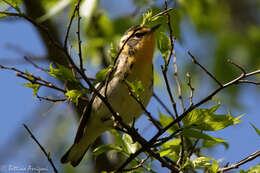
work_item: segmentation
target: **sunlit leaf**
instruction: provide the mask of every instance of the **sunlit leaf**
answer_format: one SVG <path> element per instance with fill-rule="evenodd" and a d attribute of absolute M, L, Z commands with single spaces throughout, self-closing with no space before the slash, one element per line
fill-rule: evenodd
<path fill-rule="evenodd" d="M 141 26 L 143 26 L 150 22 L 151 20 L 152 14 L 152 10 L 149 11 L 143 14 L 143 18 Z"/>
<path fill-rule="evenodd" d="M 211 158 L 207 157 L 199 157 L 191 161 L 192 166 L 196 169 L 202 168 L 206 168 L 207 172 L 210 173 L 217 173 L 218 169 L 218 165 L 217 161 Z"/>
<path fill-rule="evenodd" d="M 57 68 L 53 68 L 51 64 L 49 66 L 50 71 L 49 69 L 48 73 L 51 75 L 56 78 L 64 81 L 78 82 L 80 81 L 76 79 L 71 70 L 71 69 L 65 67 L 65 66 L 58 64 L 57 63 Z"/>
<path fill-rule="evenodd" d="M 228 112 L 228 115 L 221 115 L 215 114 L 216 110 L 218 109 L 220 105 L 219 104 L 209 109 L 195 109 L 188 114 L 188 115 L 184 117 L 183 121 L 185 126 L 189 126 L 192 125 L 193 127 L 194 128 L 206 131 L 215 131 L 220 130 L 229 126 L 237 124 L 241 122 L 240 117 L 241 119 L 242 115 L 237 117 L 232 117 Z"/>
<path fill-rule="evenodd" d="M 192 160 L 192 164 L 194 168 L 203 168 L 211 166 L 211 158 L 205 157 L 198 157 L 200 158 L 195 158 L 197 159 Z"/>
<path fill-rule="evenodd" d="M 208 173 L 217 173 L 219 168 L 219 165 L 217 161 L 213 159 L 212 158 L 212 162 L 213 162 L 211 167 L 208 169 Z"/>
<path fill-rule="evenodd" d="M 169 37 L 163 32 L 161 32 L 157 40 L 157 44 L 158 48 L 162 55 L 162 56 L 166 63 L 167 59 L 168 55 L 169 55 L 171 46 Z"/>
<path fill-rule="evenodd" d="M 182 133 L 184 136 L 191 137 L 198 139 L 213 140 L 211 141 L 221 142 L 225 142 L 225 140 L 218 138 L 213 137 L 208 135 L 196 130 L 190 129 L 183 129 Z"/>
<path fill-rule="evenodd" d="M 30 83 L 24 83 L 26 84 L 22 84 L 26 87 L 34 89 L 33 90 L 33 96 L 35 97 L 37 93 L 41 86 L 42 85 Z"/>
<path fill-rule="evenodd" d="M 122 137 L 125 144 L 126 145 L 127 153 L 132 154 L 130 153 L 134 153 L 140 148 L 140 144 L 136 142 L 133 142 L 132 137 L 127 134 L 123 134 L 123 137 Z"/>
<path fill-rule="evenodd" d="M 179 156 L 178 154 L 180 146 L 180 138 L 176 138 L 178 139 L 175 139 L 168 141 L 161 146 L 163 148 L 158 151 L 158 153 L 159 153 L 161 157 L 166 156 L 174 160 L 174 161 L 178 161 L 177 160 Z"/>
<path fill-rule="evenodd" d="M 77 106 L 78 104 L 78 99 L 85 94 L 91 92 L 85 89 L 81 89 L 83 90 L 70 90 L 65 93 L 65 94 L 68 98 L 68 100 L 72 100 Z"/>

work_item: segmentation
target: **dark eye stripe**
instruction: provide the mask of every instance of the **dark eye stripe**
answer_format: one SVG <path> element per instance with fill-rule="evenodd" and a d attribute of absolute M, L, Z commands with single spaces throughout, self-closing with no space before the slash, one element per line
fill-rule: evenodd
<path fill-rule="evenodd" d="M 139 38 L 145 35 L 147 32 L 137 32 L 139 33 L 135 33 L 135 37 L 138 37 Z"/>

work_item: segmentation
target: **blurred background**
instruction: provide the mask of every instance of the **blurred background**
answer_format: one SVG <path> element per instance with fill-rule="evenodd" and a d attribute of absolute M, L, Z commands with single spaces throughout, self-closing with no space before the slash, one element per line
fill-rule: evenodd
<path fill-rule="evenodd" d="M 185 100 L 185 106 L 189 106 L 189 89 L 187 85 L 186 73 L 190 72 L 192 79 L 192 84 L 195 89 L 194 103 L 197 102 L 218 86 L 196 66 L 192 62 L 186 51 L 188 50 L 223 83 L 227 82 L 240 75 L 240 71 L 226 61 L 229 59 L 244 67 L 248 72 L 260 69 L 260 1 L 256 0 L 228 0 L 199 0 L 195 1 L 179 0 L 168 1 L 168 8 L 175 8 L 171 11 L 173 30 L 173 34 L 177 39 L 175 46 L 176 50 L 177 62 Z M 99 172 L 98 164 L 91 159 L 91 151 L 85 158 L 84 163 L 75 169 L 67 165 L 61 165 L 59 161 L 63 153 L 71 144 L 77 129 L 78 119 L 77 111 L 71 103 L 52 103 L 33 98 L 32 90 L 23 86 L 25 81 L 15 75 L 13 71 L 0 70 L 1 83 L 0 88 L 1 97 L 0 102 L 1 113 L 0 122 L 0 172 L 6 172 L 10 166 L 26 167 L 29 165 L 46 168 L 53 172 L 46 158 L 24 128 L 23 123 L 28 125 L 36 137 L 49 152 L 55 164 L 61 172 L 86 172 L 86 170 Z M 122 1 L 114 0 L 84 0 L 81 6 L 82 26 L 82 40 L 83 54 L 88 76 L 95 77 L 96 72 L 109 64 L 109 51 L 111 43 L 116 44 L 126 29 L 134 25 L 140 24 L 143 13 L 151 9 L 156 12 L 162 11 L 164 7 L 164 0 L 126 0 Z M 260 138 L 249 123 L 251 123 L 260 129 L 260 87 L 253 85 L 244 84 L 231 87 L 223 91 L 209 102 L 201 107 L 206 108 L 221 102 L 221 107 L 217 113 L 222 114 L 229 112 L 234 116 L 244 115 L 240 124 L 210 134 L 215 137 L 219 137 L 227 141 L 230 146 L 219 145 L 203 150 L 202 152 L 219 161 L 221 166 L 239 161 L 260 148 Z M 65 85 L 37 69 L 25 60 L 24 55 L 43 67 L 48 68 L 51 62 L 65 63 L 65 59 L 55 51 L 55 48 L 50 46 L 44 34 L 28 22 L 17 17 L 0 19 L 0 64 L 15 67 L 22 70 L 27 70 L 36 75 L 40 75 L 50 81 L 57 82 L 61 86 Z M 76 0 L 44 0 L 40 1 L 22 0 L 22 11 L 47 25 L 53 37 L 59 42 L 63 43 L 68 22 Z M 154 59 L 155 79 L 155 87 L 154 91 L 171 109 L 170 102 L 162 78 L 160 67 L 164 62 L 158 51 Z M 143 115 L 136 123 L 137 129 L 148 139 L 156 132 Z M 72 55 L 77 63 L 77 48 L 76 23 L 74 21 L 69 39 L 72 46 Z M 158 119 L 158 112 L 162 109 L 155 100 L 151 99 L 147 109 Z M 62 96 L 50 89 L 40 88 L 39 95 L 44 96 L 59 97 Z M 177 93 L 171 61 L 169 73 L 172 89 L 177 97 Z M 240 167 L 245 170 L 259 164 L 259 158 Z M 169 172 L 155 163 L 152 167 L 159 172 Z M 99 142 L 111 142 L 108 132 Z M 6 6 L 0 1 L 0 10 L 5 10 Z M 256 80 L 260 80 L 259 74 Z"/>

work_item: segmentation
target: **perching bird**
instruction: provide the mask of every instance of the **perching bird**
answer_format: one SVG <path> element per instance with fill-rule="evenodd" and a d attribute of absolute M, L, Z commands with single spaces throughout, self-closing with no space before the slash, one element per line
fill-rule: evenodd
<path fill-rule="evenodd" d="M 121 116 L 124 123 L 129 123 L 135 119 L 136 120 L 144 111 L 134 98 L 129 95 L 129 89 L 125 82 L 126 80 L 130 82 L 140 81 L 144 89 L 140 96 L 140 100 L 145 107 L 148 103 L 153 93 L 153 65 L 152 63 L 155 46 L 155 36 L 154 31 L 160 26 L 158 25 L 151 28 L 143 26 L 136 26 L 129 29 L 120 40 L 119 47 L 122 51 L 116 61 L 114 71 L 108 84 L 103 86 L 99 92 L 104 96 L 106 90 L 106 94 L 108 101 L 116 112 Z M 82 116 L 75 140 L 72 146 L 64 155 L 61 159 L 61 163 L 69 163 L 74 167 L 78 165 L 84 156 L 91 144 L 105 131 L 113 128 L 113 122 L 111 118 L 111 113 L 99 97 L 96 96 L 86 112 L 87 116 Z"/>

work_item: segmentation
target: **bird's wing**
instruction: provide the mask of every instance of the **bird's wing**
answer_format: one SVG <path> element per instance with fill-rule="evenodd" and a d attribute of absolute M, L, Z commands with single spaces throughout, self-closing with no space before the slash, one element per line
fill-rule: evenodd
<path fill-rule="evenodd" d="M 82 115 L 80 121 L 77 131 L 76 136 L 74 140 L 74 143 L 78 143 L 83 135 L 85 126 L 86 126 L 88 120 L 89 120 L 91 113 L 93 101 L 95 99 L 92 99 L 87 105 L 84 110 Z"/>
<path fill-rule="evenodd" d="M 130 61 L 126 55 L 122 54 L 121 54 L 117 61 L 114 69 L 107 74 L 111 76 L 109 80 L 110 81 L 114 79 L 112 78 L 116 76 L 114 75 L 120 75 L 119 79 L 120 78 L 122 79 L 127 76 L 127 75 L 131 70 L 131 66 L 133 65 L 134 61 Z M 83 135 L 84 134 L 84 130 L 88 121 L 90 118 L 92 110 L 94 100 L 97 98 L 96 94 L 93 94 L 90 101 L 89 102 L 86 106 L 81 117 L 79 125 L 77 131 L 76 136 L 74 140 L 74 143 L 78 143 Z M 105 90 L 106 84 L 104 81 L 103 83 L 101 82 L 102 83 L 97 84 L 96 89 L 99 91 L 104 92 Z M 104 95 L 104 93 L 100 93 L 103 95 Z M 122 67 L 119 66 L 124 66 L 124 68 Z M 102 104 L 102 101 L 99 103 Z M 96 106 L 98 107 L 97 104 Z"/>

